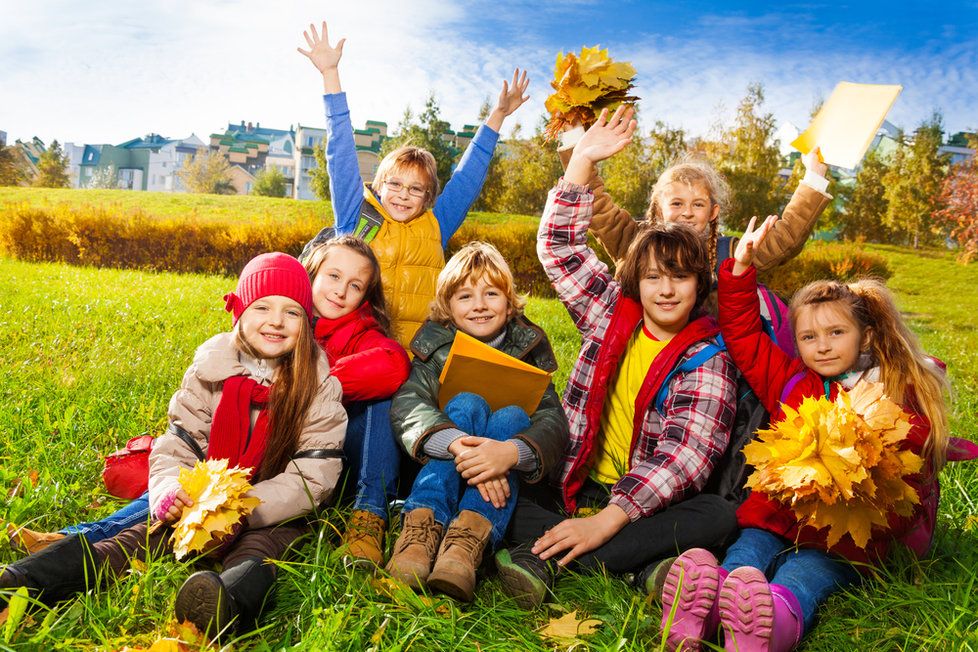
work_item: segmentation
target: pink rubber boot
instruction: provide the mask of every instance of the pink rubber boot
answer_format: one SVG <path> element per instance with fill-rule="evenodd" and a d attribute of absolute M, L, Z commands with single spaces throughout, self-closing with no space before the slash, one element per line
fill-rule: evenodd
<path fill-rule="evenodd" d="M 802 612 L 797 598 L 784 586 L 769 583 L 762 571 L 751 567 L 741 567 L 731 572 L 721 587 L 718 601 L 721 624 L 725 639 L 725 650 L 741 652 L 786 652 L 793 649 L 800 641 L 802 634 Z"/>
<path fill-rule="evenodd" d="M 694 548 L 680 555 L 673 564 L 665 579 L 662 592 L 662 617 L 661 628 L 664 633 L 668 627 L 666 642 L 669 650 L 700 651 L 702 639 L 713 637 L 719 624 L 719 613 L 717 607 L 717 598 L 720 585 L 727 573 L 719 567 L 715 555 L 704 549 Z M 675 604 L 675 615 L 671 612 Z"/>

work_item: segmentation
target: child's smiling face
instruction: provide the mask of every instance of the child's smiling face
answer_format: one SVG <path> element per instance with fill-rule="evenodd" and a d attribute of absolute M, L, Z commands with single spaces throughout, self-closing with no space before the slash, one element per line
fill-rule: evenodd
<path fill-rule="evenodd" d="M 669 340 L 688 324 L 690 315 L 697 302 L 697 276 L 692 273 L 673 273 L 660 268 L 653 255 L 651 256 L 639 285 L 639 290 L 645 326 L 659 340 Z"/>
<path fill-rule="evenodd" d="M 338 319 L 356 310 L 362 302 L 372 280 L 373 267 L 370 260 L 356 251 L 344 246 L 332 246 L 323 258 L 312 284 L 314 314 L 327 319 Z"/>
<path fill-rule="evenodd" d="M 841 301 L 831 301 L 822 303 L 801 306 L 798 310 L 795 326 L 795 339 L 799 354 L 806 366 L 823 376 L 830 378 L 848 372 L 856 366 L 861 350 L 868 349 L 871 336 L 870 330 L 863 331 Z"/>
<path fill-rule="evenodd" d="M 467 334 L 484 341 L 490 340 L 501 332 L 510 316 L 510 306 L 505 292 L 489 282 L 484 274 L 478 280 L 468 279 L 456 289 L 449 299 L 449 305 L 452 321 L 457 328 Z"/>
<path fill-rule="evenodd" d="M 660 211 L 664 222 L 682 222 L 691 226 L 702 235 L 707 233 L 710 223 L 718 218 L 720 207 L 712 201 L 707 185 L 702 182 L 687 183 L 679 182 L 673 182 L 666 186 L 658 199 Z"/>
<path fill-rule="evenodd" d="M 389 175 L 382 185 L 380 191 L 380 200 L 381 204 L 391 218 L 398 222 L 406 222 L 419 216 L 424 212 L 426 198 L 429 191 L 429 181 L 421 170 L 409 167 L 401 167 Z"/>
<path fill-rule="evenodd" d="M 245 341 L 250 345 L 259 358 L 270 359 L 281 357 L 295 349 L 301 329 L 301 322 L 308 319 L 305 310 L 292 299 L 277 295 L 270 295 L 254 301 L 242 314 L 236 325 Z"/>

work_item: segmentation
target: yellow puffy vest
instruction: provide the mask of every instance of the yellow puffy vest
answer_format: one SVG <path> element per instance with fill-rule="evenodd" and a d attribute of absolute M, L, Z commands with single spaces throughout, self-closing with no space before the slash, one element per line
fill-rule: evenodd
<path fill-rule="evenodd" d="M 410 343 L 415 333 L 428 316 L 430 303 L 434 299 L 437 277 L 445 263 L 438 221 L 430 209 L 408 222 L 397 222 L 389 216 L 368 186 L 364 188 L 364 199 L 383 217 L 383 222 L 373 238 L 368 241 L 381 266 L 382 282 L 394 337 L 406 350 L 410 351 Z"/>

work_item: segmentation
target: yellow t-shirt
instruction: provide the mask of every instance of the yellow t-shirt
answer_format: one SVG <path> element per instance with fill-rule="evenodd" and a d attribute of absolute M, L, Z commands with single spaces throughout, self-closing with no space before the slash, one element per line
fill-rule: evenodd
<path fill-rule="evenodd" d="M 591 479 L 604 484 L 614 484 L 628 471 L 635 413 L 635 401 L 654 359 L 668 345 L 668 341 L 658 341 L 643 325 L 632 336 L 620 361 L 617 373 L 613 380 L 605 401 L 601 419 L 601 427 L 595 461 L 590 473 Z"/>

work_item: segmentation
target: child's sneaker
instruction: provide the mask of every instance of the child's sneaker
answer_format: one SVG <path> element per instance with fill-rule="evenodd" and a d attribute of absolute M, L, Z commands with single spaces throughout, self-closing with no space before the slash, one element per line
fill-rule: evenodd
<path fill-rule="evenodd" d="M 500 549 L 495 556 L 495 561 L 504 593 L 514 599 L 521 608 L 534 609 L 540 606 L 553 587 L 555 576 L 552 562 L 543 560 L 531 551 L 531 544 L 522 544 L 510 549 Z"/>
<path fill-rule="evenodd" d="M 424 507 L 406 512 L 403 516 L 402 531 L 395 544 L 393 553 L 385 568 L 390 575 L 415 589 L 420 589 L 427 581 L 442 535 L 443 527 L 435 521 L 432 510 Z"/>
<path fill-rule="evenodd" d="M 677 557 L 669 557 L 647 565 L 634 577 L 633 584 L 635 587 L 643 591 L 655 602 L 661 602 L 663 586 L 667 575 Z"/>
<path fill-rule="evenodd" d="M 35 531 L 22 527 L 18 527 L 9 522 L 6 527 L 8 537 L 13 548 L 28 554 L 33 554 L 40 551 L 55 542 L 65 538 L 65 534 L 58 532 L 43 532 Z"/>
<path fill-rule="evenodd" d="M 769 584 L 763 572 L 753 567 L 742 567 L 732 571 L 723 583 L 720 591 L 719 606 L 720 617 L 725 639 L 725 650 L 741 652 L 786 652 L 793 649 L 801 639 L 802 633 L 801 607 L 796 597 L 785 587 L 775 584 Z"/>
<path fill-rule="evenodd" d="M 663 632 L 667 631 L 666 642 L 670 650 L 699 651 L 703 640 L 714 635 L 718 627 L 717 596 L 719 591 L 721 570 L 714 555 L 705 549 L 694 548 L 680 555 L 670 568 L 663 582 L 662 595 L 662 614 L 661 627 Z"/>
<path fill-rule="evenodd" d="M 342 538 L 342 543 L 345 547 L 344 562 L 354 566 L 368 568 L 383 565 L 383 540 L 387 525 L 384 519 L 366 510 L 354 510 Z"/>

